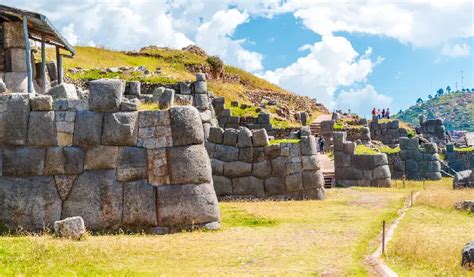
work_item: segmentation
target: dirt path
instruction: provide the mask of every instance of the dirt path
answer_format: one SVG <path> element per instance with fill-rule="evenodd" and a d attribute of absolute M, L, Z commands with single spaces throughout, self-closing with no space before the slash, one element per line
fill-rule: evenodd
<path fill-rule="evenodd" d="M 381 256 L 383 255 L 382 250 L 382 244 L 376 250 L 376 251 L 366 258 L 366 261 L 370 267 L 371 267 L 369 271 L 371 276 L 397 276 L 399 275 L 389 268 L 382 259 Z M 404 217 L 408 209 L 411 208 L 410 197 L 409 195 L 405 206 L 399 210 L 399 217 L 394 220 L 388 228 L 385 235 L 385 242 L 384 244 L 385 250 L 388 243 L 393 237 L 394 233 L 400 222 Z M 419 194 L 419 191 L 413 195 L 413 202 Z M 382 232 L 380 235 L 380 240 L 382 237 Z"/>
<path fill-rule="evenodd" d="M 329 158 L 326 154 L 321 154 L 319 155 L 319 159 L 321 166 L 321 168 L 323 172 L 334 172 L 335 168 L 334 167 L 334 161 Z"/>
<path fill-rule="evenodd" d="M 319 115 L 314 122 L 319 123 L 323 121 L 331 120 L 332 119 L 332 115 L 330 114 L 321 114 L 323 115 Z"/>

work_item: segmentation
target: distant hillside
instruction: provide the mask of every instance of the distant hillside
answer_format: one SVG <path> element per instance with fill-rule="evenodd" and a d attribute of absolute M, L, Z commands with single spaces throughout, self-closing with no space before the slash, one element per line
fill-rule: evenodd
<path fill-rule="evenodd" d="M 327 109 L 322 105 L 307 97 L 301 96 L 283 89 L 241 69 L 232 66 L 224 65 L 218 57 L 208 57 L 206 53 L 198 47 L 194 46 L 187 47 L 180 50 L 150 46 L 137 51 L 124 52 L 92 47 L 76 47 L 77 53 L 73 59 L 63 59 L 65 75 L 69 81 L 78 82 L 102 78 L 121 78 L 127 80 L 136 80 L 149 83 L 164 84 L 170 84 L 182 81 L 193 81 L 196 72 L 206 72 L 209 78 L 208 86 L 215 96 L 225 96 L 227 105 L 234 100 L 257 107 L 261 104 L 271 102 L 272 104 L 262 109 L 272 114 L 274 121 L 281 123 L 281 127 L 298 124 L 293 113 L 301 111 L 309 112 L 313 118 L 322 113 L 328 113 Z M 144 66 L 150 73 L 143 74 L 139 71 L 133 71 L 109 70 L 124 67 L 139 67 Z M 255 108 L 236 111 L 242 116 L 256 116 Z M 54 61 L 54 49 L 48 49 L 48 58 Z"/>
<path fill-rule="evenodd" d="M 423 113 L 428 119 L 439 118 L 443 119 L 445 125 L 448 130 L 459 130 L 474 131 L 474 92 L 461 92 L 459 91 L 450 93 L 434 98 L 428 100 L 420 104 L 413 106 L 408 109 L 397 114 L 396 117 L 415 126 L 419 126 L 418 116 Z"/>

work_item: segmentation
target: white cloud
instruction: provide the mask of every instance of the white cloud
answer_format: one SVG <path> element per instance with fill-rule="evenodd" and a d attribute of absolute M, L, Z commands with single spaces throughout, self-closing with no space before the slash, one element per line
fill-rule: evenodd
<path fill-rule="evenodd" d="M 62 34 L 71 45 L 77 45 L 78 41 L 78 35 L 75 33 L 74 28 L 74 24 L 70 24 L 62 28 L 61 31 Z"/>
<path fill-rule="evenodd" d="M 448 44 L 443 46 L 441 54 L 448 57 L 465 57 L 470 55 L 471 54 L 471 50 L 470 46 L 464 43 L 462 44 L 453 44 L 455 45 Z"/>
<path fill-rule="evenodd" d="M 378 109 L 390 108 L 393 101 L 392 97 L 378 93 L 372 85 L 367 85 L 361 89 L 355 89 L 343 90 L 337 95 L 336 102 L 337 103 L 336 108 L 346 111 L 351 108 L 351 112 L 355 112 L 360 115 L 369 117 L 372 108 L 374 107 Z"/>
<path fill-rule="evenodd" d="M 232 40 L 231 37 L 238 26 L 249 19 L 248 13 L 240 11 L 236 9 L 217 11 L 210 20 L 199 27 L 196 36 L 196 43 L 205 49 L 209 54 L 218 55 L 231 64 L 239 66 L 246 70 L 254 72 L 259 71 L 263 69 L 262 62 L 263 58 L 261 54 L 244 49 L 242 45 L 246 40 Z"/>
<path fill-rule="evenodd" d="M 381 59 L 372 60 L 371 56 L 372 52 L 370 48 L 362 55 L 356 52 L 349 41 L 343 37 L 328 35 L 324 35 L 321 41 L 309 46 L 304 46 L 304 49 L 309 50 L 309 54 L 300 58 L 294 63 L 284 68 L 279 68 L 273 71 L 266 71 L 263 77 L 272 82 L 282 86 L 290 90 L 312 97 L 325 104 L 330 108 L 335 108 L 337 104 L 334 99 L 334 94 L 337 89 L 341 87 L 350 86 L 360 82 L 364 82 L 375 66 Z"/>

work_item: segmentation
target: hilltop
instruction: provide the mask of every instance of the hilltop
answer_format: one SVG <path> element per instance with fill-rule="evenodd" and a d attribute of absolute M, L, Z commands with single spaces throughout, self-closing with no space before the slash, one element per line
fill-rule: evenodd
<path fill-rule="evenodd" d="M 241 116 L 256 116 L 255 108 L 262 104 L 270 102 L 263 110 L 272 114 L 274 124 L 284 127 L 290 125 L 297 125 L 298 121 L 294 118 L 294 112 L 305 111 L 310 113 L 310 120 L 322 113 L 328 113 L 326 108 L 312 99 L 288 91 L 250 73 L 236 67 L 225 65 L 217 56 L 208 56 L 203 50 L 196 46 L 189 46 L 180 50 L 150 46 L 137 51 L 116 51 L 102 48 L 90 47 L 79 47 L 75 48 L 77 52 L 73 59 L 63 59 L 65 75 L 67 81 L 79 84 L 95 79 L 106 78 L 119 78 L 131 81 L 139 81 L 148 83 L 165 85 L 185 81 L 192 81 L 196 72 L 205 72 L 208 76 L 208 85 L 212 93 L 217 96 L 224 96 L 229 109 L 231 100 L 252 106 L 250 108 L 236 111 Z M 118 69 L 125 67 L 145 68 L 146 75 L 139 71 L 123 71 Z M 54 61 L 53 49 L 49 49 L 48 59 Z"/>
<path fill-rule="evenodd" d="M 443 119 L 445 125 L 448 130 L 459 130 L 474 131 L 474 93 L 457 91 L 439 96 L 417 104 L 405 110 L 398 113 L 396 117 L 415 126 L 419 126 L 418 117 L 420 114 L 424 114 L 428 119 L 439 118 Z"/>

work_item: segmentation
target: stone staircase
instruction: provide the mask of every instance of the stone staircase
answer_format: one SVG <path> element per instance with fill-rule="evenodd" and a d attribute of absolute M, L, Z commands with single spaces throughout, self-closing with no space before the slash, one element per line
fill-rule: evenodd
<path fill-rule="evenodd" d="M 321 131 L 321 123 L 319 122 L 315 122 L 311 123 L 310 127 L 312 135 L 319 135 Z"/>
<path fill-rule="evenodd" d="M 324 188 L 327 189 L 334 188 L 335 186 L 335 173 L 333 172 L 323 172 L 324 182 Z"/>

